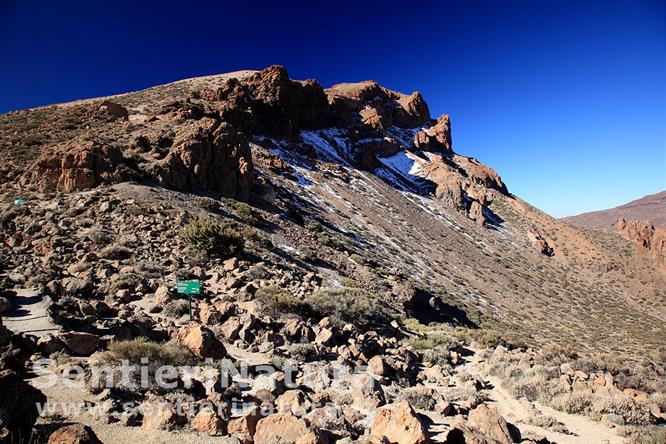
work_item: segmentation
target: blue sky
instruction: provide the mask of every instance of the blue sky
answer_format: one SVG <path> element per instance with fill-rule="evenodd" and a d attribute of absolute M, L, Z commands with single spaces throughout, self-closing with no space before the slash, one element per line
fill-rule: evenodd
<path fill-rule="evenodd" d="M 187 77 L 284 64 L 293 78 L 317 78 L 324 86 L 343 81 L 373 79 L 391 88 L 407 92 L 421 90 L 435 115 L 448 112 L 452 119 L 454 149 L 462 154 L 473 156 L 497 169 L 513 193 L 557 217 L 610 207 L 666 188 L 666 1 L 521 1 L 363 2 L 271 2 L 260 0 L 247 4 L 220 2 L 169 2 L 116 0 L 112 2 L 0 0 L 0 112 L 69 100 L 125 92 Z"/>

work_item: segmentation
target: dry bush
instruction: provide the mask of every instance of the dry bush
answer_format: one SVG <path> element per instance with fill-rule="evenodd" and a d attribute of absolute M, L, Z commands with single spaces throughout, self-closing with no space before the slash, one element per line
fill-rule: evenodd
<path fill-rule="evenodd" d="M 272 316 L 278 316 L 284 314 L 307 314 L 309 311 L 309 307 L 305 302 L 286 290 L 276 285 L 271 285 L 257 290 L 255 294 L 256 299 L 263 304 L 263 310 Z"/>
<path fill-rule="evenodd" d="M 189 222 L 184 228 L 182 232 L 183 239 L 195 249 L 206 253 L 212 257 L 227 258 L 235 255 L 239 253 L 243 250 L 245 243 L 243 236 L 239 234 L 236 228 L 231 224 L 227 222 L 218 222 L 212 219 L 204 217 L 196 217 Z"/>
<path fill-rule="evenodd" d="M 528 418 L 525 422 L 527 424 L 546 429 L 559 433 L 566 434 L 571 434 L 566 425 L 560 422 L 555 418 L 551 416 L 545 415 L 541 415 Z"/>
<path fill-rule="evenodd" d="M 592 412 L 599 415 L 608 414 L 617 414 L 622 416 L 628 424 L 636 424 L 643 425 L 650 424 L 651 420 L 650 412 L 648 408 L 645 404 L 636 402 L 624 396 L 601 396 L 594 396 L 591 408 Z"/>
<path fill-rule="evenodd" d="M 104 364 L 118 364 L 125 359 L 131 364 L 141 364 L 141 359 L 148 359 L 149 364 L 164 365 L 172 365 L 176 366 L 192 364 L 196 362 L 195 358 L 186 348 L 170 343 L 162 344 L 150 341 L 145 338 L 140 338 L 130 339 L 132 340 L 112 341 L 109 345 L 107 351 L 100 353 L 97 357 L 97 362 Z"/>
<path fill-rule="evenodd" d="M 306 299 L 307 303 L 315 316 L 320 318 L 330 317 L 333 322 L 339 324 L 351 323 L 362 329 L 382 328 L 389 324 L 393 317 L 377 296 L 358 288 L 339 287 L 339 288 L 322 287 Z"/>

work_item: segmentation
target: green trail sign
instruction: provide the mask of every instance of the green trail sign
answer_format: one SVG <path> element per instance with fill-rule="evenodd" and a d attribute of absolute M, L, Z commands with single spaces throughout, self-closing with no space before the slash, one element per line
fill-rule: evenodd
<path fill-rule="evenodd" d="M 200 294 L 200 281 L 177 281 L 177 293 L 182 294 L 189 294 L 187 295 L 196 294 Z"/>
<path fill-rule="evenodd" d="M 192 320 L 192 307 L 191 294 L 200 294 L 201 290 L 200 283 L 199 281 L 177 281 L 176 288 L 178 294 L 188 294 L 188 305 L 190 321 Z"/>

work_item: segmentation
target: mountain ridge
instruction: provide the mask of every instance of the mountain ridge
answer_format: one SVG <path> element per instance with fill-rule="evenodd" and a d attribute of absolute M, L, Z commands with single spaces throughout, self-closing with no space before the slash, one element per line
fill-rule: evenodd
<path fill-rule="evenodd" d="M 609 209 L 587 212 L 576 215 L 560 218 L 564 221 L 583 228 L 592 229 L 601 229 L 614 231 L 618 229 L 618 221 L 623 218 L 627 220 L 650 220 L 656 228 L 666 229 L 666 190 L 656 193 L 647 195 L 629 202 Z"/>

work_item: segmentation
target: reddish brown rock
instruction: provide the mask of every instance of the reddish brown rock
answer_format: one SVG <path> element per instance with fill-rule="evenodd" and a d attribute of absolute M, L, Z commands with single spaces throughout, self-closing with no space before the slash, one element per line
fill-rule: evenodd
<path fill-rule="evenodd" d="M 98 109 L 101 112 L 106 114 L 115 119 L 128 120 L 129 114 L 126 108 L 119 104 L 109 100 L 105 100 Z"/>
<path fill-rule="evenodd" d="M 370 431 L 371 435 L 384 436 L 388 439 L 390 443 L 405 444 L 418 444 L 430 442 L 426 432 L 426 428 L 408 402 L 404 400 L 396 404 L 386 406 L 379 410 L 375 418 Z"/>
<path fill-rule="evenodd" d="M 173 403 L 170 403 L 161 398 L 152 395 L 148 400 L 144 401 L 140 406 L 140 410 L 143 416 L 143 420 L 141 428 L 147 430 L 173 430 L 187 423 L 187 417 L 178 413 Z"/>
<path fill-rule="evenodd" d="M 59 332 L 56 336 L 58 340 L 60 340 L 71 353 L 82 356 L 88 356 L 96 351 L 99 341 L 99 337 L 93 334 L 84 332 Z"/>
<path fill-rule="evenodd" d="M 637 244 L 641 251 L 650 256 L 657 267 L 666 270 L 666 230 L 659 229 L 655 229 L 652 223 L 647 220 L 633 220 L 627 221 L 621 218 L 617 223 L 619 232 L 625 237 Z"/>
<path fill-rule="evenodd" d="M 191 423 L 192 428 L 198 432 L 205 433 L 211 436 L 221 436 L 227 434 L 227 425 L 223 418 L 222 418 L 211 408 L 204 408 L 198 412 L 192 420 Z"/>
<path fill-rule="evenodd" d="M 120 149 L 100 144 L 92 141 L 74 142 L 55 148 L 51 147 L 43 149 L 39 157 L 28 167 L 26 173 L 20 178 L 21 183 L 34 185 L 42 191 L 62 191 L 67 192 L 85 190 L 103 184 L 111 184 L 129 180 L 138 176 L 126 164 Z"/>
<path fill-rule="evenodd" d="M 237 418 L 231 419 L 228 424 L 227 429 L 228 434 L 239 437 L 243 442 L 251 441 L 256 431 L 256 427 L 258 422 L 262 417 L 260 409 L 257 407 Z"/>
<path fill-rule="evenodd" d="M 421 150 L 426 151 L 440 152 L 449 154 L 453 152 L 452 147 L 451 132 L 450 119 L 448 115 L 444 114 L 437 119 L 436 124 L 425 130 L 421 130 L 416 133 L 414 140 L 415 147 Z"/>
<path fill-rule="evenodd" d="M 227 124 L 211 118 L 204 118 L 183 128 L 177 133 L 172 147 L 166 157 L 147 167 L 150 174 L 162 186 L 182 191 L 211 190 L 219 192 L 224 196 L 247 200 L 249 196 L 249 190 L 253 168 L 252 157 L 247 139 Z"/>
<path fill-rule="evenodd" d="M 93 430 L 88 426 L 76 423 L 78 424 L 72 424 L 58 429 L 51 434 L 48 439 L 48 444 L 101 444 L 101 441 L 97 437 Z"/>
<path fill-rule="evenodd" d="M 326 441 L 319 434 L 319 433 L 311 428 L 309 422 L 303 418 L 298 418 L 290 414 L 277 413 L 264 418 L 258 421 L 254 438 L 254 444 L 288 444 L 299 443 L 304 444 L 309 443 L 316 444 L 314 443 L 324 444 Z"/>
<path fill-rule="evenodd" d="M 201 359 L 209 358 L 216 359 L 220 359 L 226 357 L 227 353 L 223 344 L 217 339 L 212 331 L 201 325 L 196 323 L 191 323 L 186 326 L 181 328 L 176 335 L 175 340 L 185 346 L 196 356 Z"/>
<path fill-rule="evenodd" d="M 493 439 L 502 444 L 511 444 L 514 442 L 505 419 L 500 415 L 495 407 L 489 407 L 483 403 L 468 413 L 468 422 L 471 427 L 478 430 L 485 435 Z"/>

